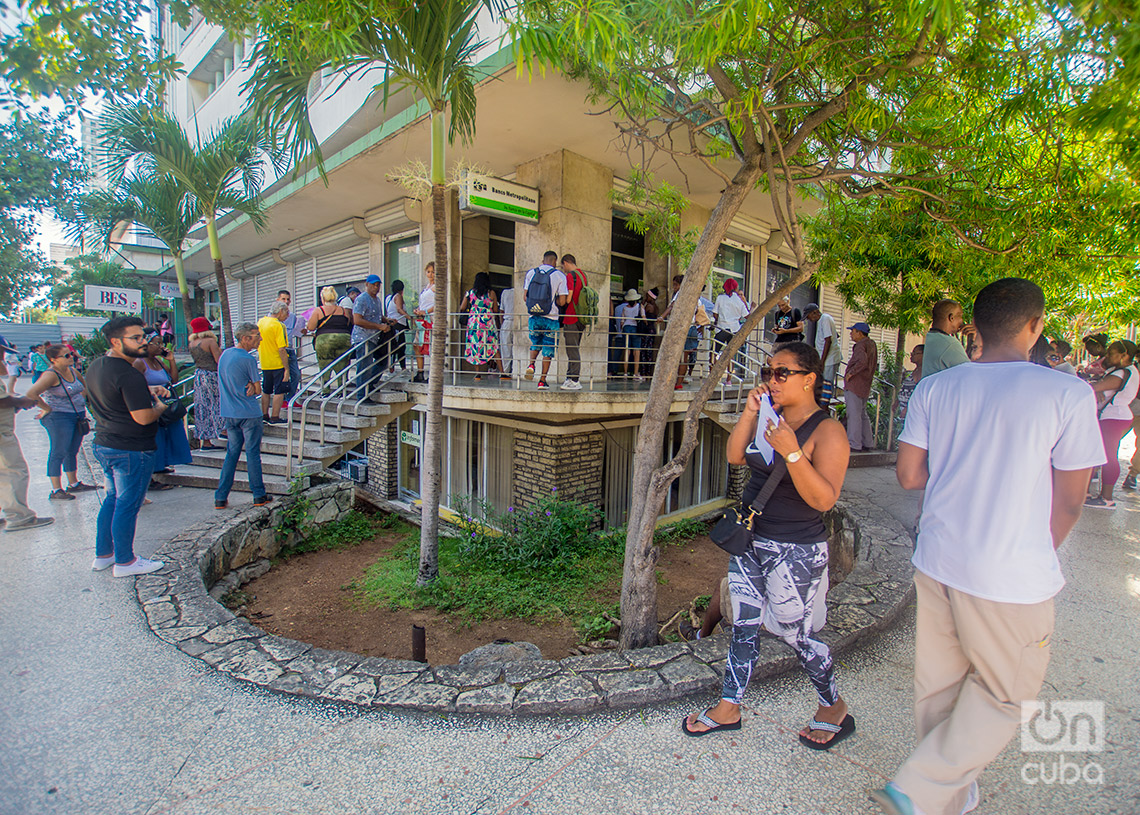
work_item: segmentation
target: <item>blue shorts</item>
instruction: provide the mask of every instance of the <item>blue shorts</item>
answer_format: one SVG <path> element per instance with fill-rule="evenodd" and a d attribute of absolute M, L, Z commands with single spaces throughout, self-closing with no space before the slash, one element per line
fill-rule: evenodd
<path fill-rule="evenodd" d="M 559 328 L 559 321 L 550 318 L 537 316 L 530 316 L 528 320 L 529 337 L 532 351 L 541 352 L 546 358 L 553 358 L 555 351 L 555 335 Z"/>
<path fill-rule="evenodd" d="M 694 351 L 698 348 L 699 332 L 699 328 L 694 325 L 689 328 L 685 342 L 684 349 L 687 351 Z"/>
<path fill-rule="evenodd" d="M 267 369 L 262 371 L 262 393 L 268 395 L 286 395 L 289 391 L 289 383 L 284 382 L 284 376 L 286 372 L 285 368 Z"/>

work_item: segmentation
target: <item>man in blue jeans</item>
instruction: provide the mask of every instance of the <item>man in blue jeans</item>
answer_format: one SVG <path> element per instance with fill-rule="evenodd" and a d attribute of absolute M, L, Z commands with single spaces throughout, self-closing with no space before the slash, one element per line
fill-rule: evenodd
<path fill-rule="evenodd" d="M 298 355 L 298 339 L 307 333 L 306 320 L 292 310 L 291 301 L 291 293 L 287 290 L 282 289 L 278 293 L 277 299 L 290 307 L 288 317 L 282 321 L 286 331 L 288 342 L 288 364 L 290 375 L 288 392 L 286 396 L 286 402 L 290 402 L 300 387 L 301 379 L 301 373 Z"/>
<path fill-rule="evenodd" d="M 107 354 L 94 360 L 89 367 L 86 378 L 88 403 L 96 419 L 93 453 L 104 470 L 107 493 L 97 518 L 96 554 L 92 567 L 96 572 L 112 567 L 115 578 L 147 574 L 163 568 L 162 562 L 134 556 L 133 545 L 138 514 L 145 498 L 153 469 L 157 421 L 167 405 L 154 397 L 170 395 L 165 387 L 147 385 L 144 375 L 133 366 L 133 361 L 147 356 L 147 343 L 141 318 L 122 316 L 111 319 L 101 328 L 111 347 Z"/>
<path fill-rule="evenodd" d="M 247 472 L 254 506 L 264 506 L 270 502 L 263 482 L 260 450 L 263 431 L 260 401 L 261 379 L 254 352 L 262 342 L 258 326 L 252 323 L 242 323 L 235 331 L 237 346 L 226 349 L 219 358 L 218 369 L 220 400 L 220 414 L 227 430 L 227 451 L 215 496 L 215 509 L 225 509 L 228 505 L 228 496 L 232 488 L 239 459 L 244 446 L 247 462 Z"/>

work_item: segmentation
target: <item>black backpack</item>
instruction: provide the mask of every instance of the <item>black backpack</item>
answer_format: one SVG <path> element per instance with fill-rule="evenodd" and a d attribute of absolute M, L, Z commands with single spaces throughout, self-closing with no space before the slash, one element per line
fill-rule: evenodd
<path fill-rule="evenodd" d="M 526 290 L 526 305 L 528 313 L 533 316 L 547 316 L 552 309 L 553 299 L 551 281 L 552 267 L 541 266 L 532 269 L 533 275 L 531 281 Z"/>

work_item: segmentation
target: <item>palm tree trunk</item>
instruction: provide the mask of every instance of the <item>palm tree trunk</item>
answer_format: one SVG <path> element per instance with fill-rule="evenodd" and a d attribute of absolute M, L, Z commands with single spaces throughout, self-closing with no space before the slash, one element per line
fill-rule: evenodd
<path fill-rule="evenodd" d="M 189 301 L 189 289 L 185 274 L 183 260 L 181 254 L 176 254 L 173 258 L 174 266 L 181 296 L 181 307 L 185 326 L 188 333 L 192 333 L 190 329 L 191 311 Z"/>
<path fill-rule="evenodd" d="M 445 358 L 448 339 L 448 254 L 445 203 L 444 164 L 444 114 L 440 111 L 433 111 L 431 120 L 432 132 L 432 205 L 435 251 L 435 296 L 430 345 L 427 416 L 425 429 L 421 481 L 421 545 L 417 585 L 427 585 L 438 577 L 439 510 L 441 494 L 441 474 L 442 402 Z"/>
<path fill-rule="evenodd" d="M 228 340 L 232 340 L 232 325 L 228 295 L 228 289 L 225 278 L 223 263 L 217 231 L 215 218 L 212 214 L 206 217 L 206 223 L 211 255 L 213 259 L 221 309 L 221 331 L 220 344 L 223 349 L 229 345 Z"/>

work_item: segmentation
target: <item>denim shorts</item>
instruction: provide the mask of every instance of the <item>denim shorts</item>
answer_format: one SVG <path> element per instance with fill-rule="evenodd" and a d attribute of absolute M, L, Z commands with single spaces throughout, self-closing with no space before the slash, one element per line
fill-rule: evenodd
<path fill-rule="evenodd" d="M 698 348 L 699 334 L 699 328 L 696 326 L 691 326 L 688 331 L 684 347 L 685 351 L 694 351 Z"/>
<path fill-rule="evenodd" d="M 271 395 L 283 395 L 289 393 L 289 384 L 284 381 L 284 377 L 286 372 L 285 368 L 277 369 L 263 369 L 262 374 L 262 390 L 264 394 Z"/>
<path fill-rule="evenodd" d="M 530 316 L 528 322 L 529 335 L 532 351 L 540 351 L 546 358 L 553 358 L 555 351 L 555 335 L 559 328 L 559 321 L 550 318 L 535 316 Z"/>

